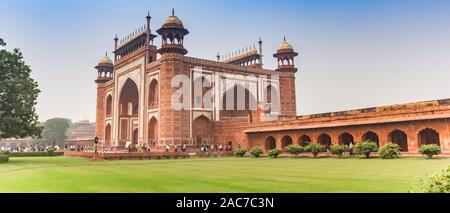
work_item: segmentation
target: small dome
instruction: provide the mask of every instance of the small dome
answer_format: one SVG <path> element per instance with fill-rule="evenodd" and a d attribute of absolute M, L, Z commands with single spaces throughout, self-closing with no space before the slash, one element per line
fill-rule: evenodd
<path fill-rule="evenodd" d="M 277 50 L 279 51 L 282 50 L 292 50 L 293 52 L 293 46 L 287 42 L 285 41 L 281 43 Z"/>
<path fill-rule="evenodd" d="M 113 63 L 111 59 L 106 55 L 104 57 L 100 58 L 98 65 L 109 66 L 113 66 Z"/>
<path fill-rule="evenodd" d="M 177 16 L 174 15 L 170 16 L 165 20 L 163 25 L 161 26 L 164 28 L 176 27 L 180 28 L 184 28 L 183 22 L 177 17 Z"/>

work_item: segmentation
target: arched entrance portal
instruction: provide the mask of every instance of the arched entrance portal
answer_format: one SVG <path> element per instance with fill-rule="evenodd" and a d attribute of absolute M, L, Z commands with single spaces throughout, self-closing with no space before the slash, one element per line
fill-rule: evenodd
<path fill-rule="evenodd" d="M 153 145 L 151 146 L 157 145 L 158 133 L 158 122 L 156 118 L 154 117 L 152 117 L 149 122 L 148 129 L 148 135 L 149 142 L 148 140 L 149 145 Z"/>
<path fill-rule="evenodd" d="M 291 137 L 286 135 L 286 136 L 283 137 L 281 141 L 281 149 L 283 149 L 287 146 L 292 145 L 292 139 Z"/>
<path fill-rule="evenodd" d="M 276 149 L 276 139 L 274 137 L 270 136 L 266 139 L 265 143 L 265 147 L 266 151 L 267 151 L 271 150 Z"/>
<path fill-rule="evenodd" d="M 211 140 L 212 138 L 210 120 L 206 117 L 202 115 L 195 119 L 193 123 L 193 136 L 196 141 L 196 145 L 198 146 L 204 144 L 211 144 Z"/>
<path fill-rule="evenodd" d="M 430 144 L 435 144 L 439 146 L 440 146 L 440 144 L 439 133 L 433 129 L 429 128 L 425 128 L 418 133 L 418 137 L 419 148 L 421 145 Z"/>
<path fill-rule="evenodd" d="M 395 130 L 390 133 L 389 132 L 388 138 L 390 142 L 394 143 L 399 145 L 401 149 L 401 151 L 406 152 L 408 151 L 407 135 L 402 131 L 400 130 Z"/>
<path fill-rule="evenodd" d="M 312 142 L 311 138 L 307 135 L 302 135 L 299 139 L 299 145 L 304 146 L 308 145 L 307 144 Z"/>
<path fill-rule="evenodd" d="M 349 143 L 354 143 L 354 139 L 352 135 L 346 132 L 344 133 L 342 133 L 339 137 L 339 144 L 343 145 L 347 145 L 347 146 L 351 144 Z"/>
<path fill-rule="evenodd" d="M 318 143 L 325 146 L 328 149 L 331 145 L 331 137 L 327 134 L 321 134 L 318 138 Z"/>
<path fill-rule="evenodd" d="M 131 131 L 133 127 L 133 120 L 138 121 L 139 104 L 139 99 L 138 88 L 134 81 L 130 79 L 127 79 L 121 90 L 119 100 L 119 131 L 120 129 L 119 136 L 119 146 L 124 146 L 128 140 L 129 141 L 133 142 L 133 135 L 128 135 Z"/>

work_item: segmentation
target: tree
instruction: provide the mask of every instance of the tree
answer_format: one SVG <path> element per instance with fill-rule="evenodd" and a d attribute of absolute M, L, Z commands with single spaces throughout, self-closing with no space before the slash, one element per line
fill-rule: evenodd
<path fill-rule="evenodd" d="M 305 150 L 304 149 L 302 146 L 296 145 L 289 145 L 284 148 L 285 151 L 295 156 L 295 157 L 299 156 L 297 155 L 301 153 Z"/>
<path fill-rule="evenodd" d="M 421 180 L 418 184 L 414 186 L 414 189 L 409 192 L 420 193 L 450 193 L 450 166 L 448 169 L 438 173 L 433 174 L 430 176 L 428 176 Z"/>
<path fill-rule="evenodd" d="M 24 63 L 22 54 L 19 49 L 15 49 L 11 52 L 4 49 L 0 49 L 0 139 L 9 138 L 39 137 L 42 131 L 42 126 L 39 125 L 38 118 L 35 108 L 37 98 L 40 91 L 37 82 L 30 77 L 31 70 L 29 66 Z M 0 38 L 0 47 L 6 46 L 6 43 Z"/>
<path fill-rule="evenodd" d="M 334 144 L 336 145 L 331 146 L 330 148 L 330 152 L 333 154 L 339 156 L 337 157 L 342 157 L 342 155 L 346 152 L 348 152 L 348 147 L 344 145 Z"/>
<path fill-rule="evenodd" d="M 400 151 L 401 149 L 399 145 L 397 144 L 391 143 L 389 143 L 384 146 L 380 148 L 379 152 L 382 159 L 392 159 L 399 158 L 401 153 Z"/>
<path fill-rule="evenodd" d="M 272 158 L 277 158 L 280 153 L 281 155 L 281 150 L 277 149 L 273 149 L 268 152 L 268 156 Z"/>
<path fill-rule="evenodd" d="M 325 146 L 320 144 L 314 143 L 312 143 L 306 146 L 306 150 L 307 152 L 311 152 L 312 153 L 314 157 L 317 157 L 319 153 L 324 151 L 325 150 Z"/>
<path fill-rule="evenodd" d="M 427 145 L 423 145 L 419 148 L 419 152 L 422 154 L 427 156 L 431 159 L 433 156 L 434 155 L 439 155 L 441 152 L 441 150 L 439 146 L 435 144 L 425 144 Z"/>
<path fill-rule="evenodd" d="M 250 152 L 254 157 L 258 158 L 263 152 L 261 148 L 259 147 L 255 147 L 251 149 Z"/>
<path fill-rule="evenodd" d="M 376 143 L 368 140 L 360 143 L 357 143 L 355 147 L 355 153 L 359 155 L 363 155 L 366 157 L 364 158 L 369 158 L 370 154 L 370 153 L 379 151 L 378 150 L 378 147 Z"/>
<path fill-rule="evenodd" d="M 70 126 L 70 120 L 65 118 L 55 118 L 47 120 L 44 124 L 44 130 L 42 133 L 42 138 L 46 143 L 47 144 L 51 144 L 55 143 L 56 144 L 60 144 L 60 145 L 64 143 L 64 139 L 66 139 L 66 133 L 68 129 Z"/>

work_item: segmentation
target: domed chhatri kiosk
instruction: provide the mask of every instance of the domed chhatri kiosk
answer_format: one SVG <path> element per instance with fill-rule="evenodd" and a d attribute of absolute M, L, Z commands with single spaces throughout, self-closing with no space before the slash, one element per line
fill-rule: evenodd
<path fill-rule="evenodd" d="M 96 135 L 101 146 L 119 150 L 130 144 L 144 144 L 155 150 L 164 150 L 167 144 L 172 147 L 184 145 L 193 148 L 203 145 L 219 144 L 245 148 L 258 146 L 266 150 L 276 148 L 281 149 L 290 144 L 321 143 L 329 145 L 336 144 L 348 144 L 367 139 L 373 140 L 381 146 L 391 142 L 399 144 L 403 152 L 409 154 L 417 154 L 419 146 L 423 144 L 438 144 L 445 155 L 450 153 L 450 100 L 448 99 L 336 112 L 297 116 L 295 80 L 298 69 L 295 62 L 298 54 L 293 46 L 285 38 L 273 55 L 277 63 L 276 69 L 269 69 L 263 66 L 263 43 L 261 39 L 254 44 L 228 54 L 214 56 L 216 60 L 197 58 L 189 56 L 185 44 L 189 32 L 185 24 L 173 11 L 156 31 L 157 35 L 152 34 L 150 13 L 145 17 L 147 22 L 122 39 L 114 37 L 114 57 L 110 58 L 106 55 L 100 59 L 96 67 L 97 72 Z M 181 110 L 173 107 L 173 96 L 184 85 L 189 90 L 179 98 L 188 102 Z M 184 76 L 182 83 L 176 85 L 172 80 Z M 161 46 L 156 46 L 153 42 L 158 36 L 161 41 Z M 271 120 L 262 119 L 268 114 Z M 201 85 L 200 90 L 195 85 Z"/>

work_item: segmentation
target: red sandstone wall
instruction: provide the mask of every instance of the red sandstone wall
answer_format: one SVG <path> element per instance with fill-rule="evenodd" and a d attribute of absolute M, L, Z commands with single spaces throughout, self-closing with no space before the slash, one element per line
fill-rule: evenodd
<path fill-rule="evenodd" d="M 406 133 L 408 144 L 408 152 L 415 153 L 417 152 L 419 146 L 417 136 L 422 129 L 429 128 L 433 129 L 439 133 L 440 145 L 444 153 L 450 153 L 450 118 L 445 119 L 425 120 L 378 124 L 351 126 L 346 126 L 327 128 L 323 128 L 300 130 L 289 130 L 258 133 L 249 133 L 248 135 L 250 146 L 258 146 L 265 147 L 265 141 L 269 136 L 273 136 L 277 141 L 277 148 L 281 148 L 281 139 L 287 135 L 291 137 L 294 144 L 299 144 L 299 138 L 303 135 L 308 135 L 311 139 L 313 143 L 317 143 L 317 139 L 321 133 L 325 133 L 331 136 L 332 144 L 337 144 L 339 141 L 339 135 L 345 132 L 349 133 L 353 136 L 355 141 L 361 141 L 363 134 L 369 131 L 375 132 L 378 136 L 380 141 L 380 146 L 382 146 L 389 142 L 388 136 L 391 131 L 398 129 Z"/>
<path fill-rule="evenodd" d="M 223 119 L 220 121 L 214 123 L 214 144 L 227 144 L 231 141 L 234 149 L 236 149 L 239 145 L 243 148 L 248 148 L 249 146 L 247 136 L 243 131 L 248 127 L 248 118 L 233 118 L 229 119 Z"/>

